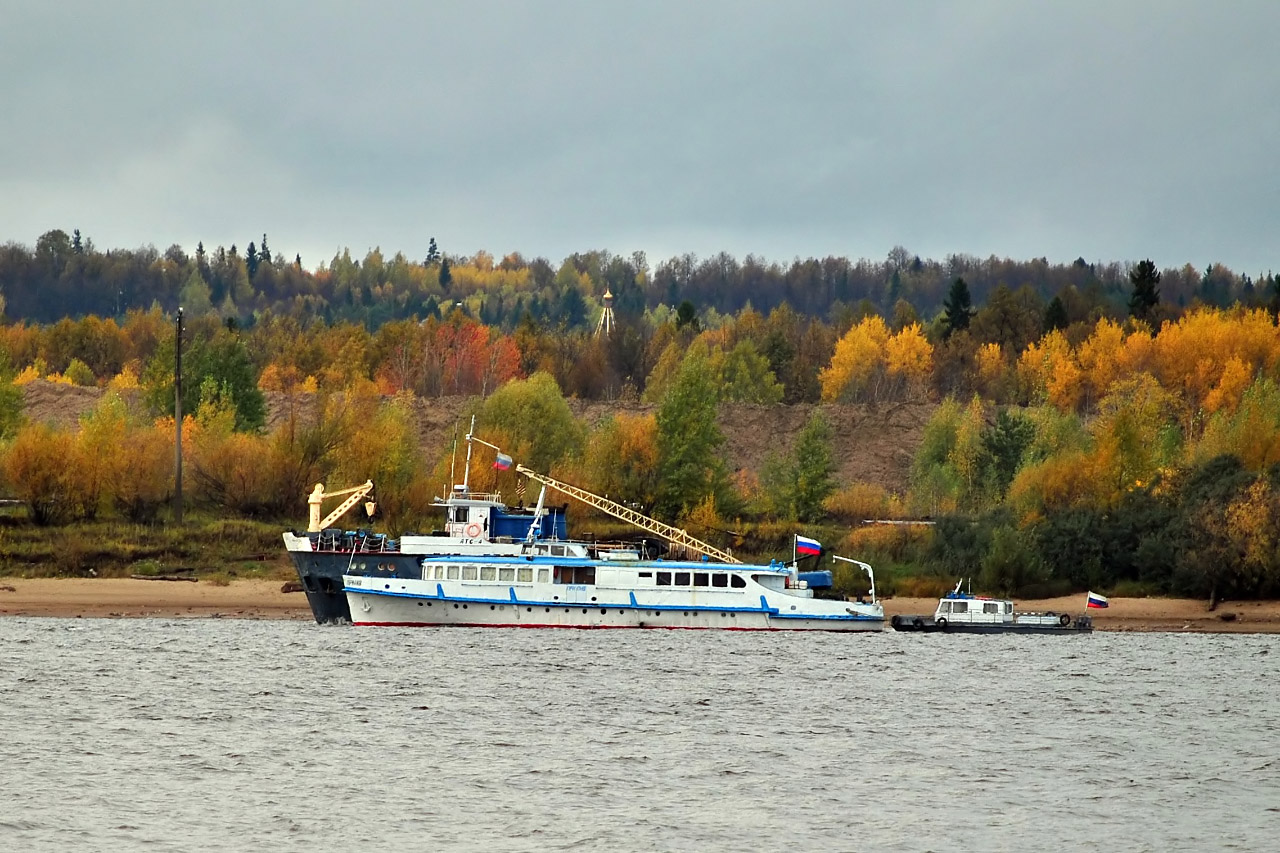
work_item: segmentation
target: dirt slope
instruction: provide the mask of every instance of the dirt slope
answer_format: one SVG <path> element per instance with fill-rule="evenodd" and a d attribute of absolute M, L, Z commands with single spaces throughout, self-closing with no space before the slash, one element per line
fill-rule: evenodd
<path fill-rule="evenodd" d="M 873 482 L 899 494 L 906 490 L 912 457 L 921 440 L 923 429 L 937 405 L 930 403 L 902 403 L 882 406 L 854 405 L 825 405 L 769 406 L 746 404 L 727 404 L 720 406 L 719 423 L 726 440 L 723 452 L 730 471 L 743 468 L 757 473 L 771 453 L 787 453 L 815 408 L 821 408 L 832 427 L 840 483 Z M 97 404 L 103 390 L 36 381 L 24 386 L 27 418 L 66 427 L 74 424 Z M 463 418 L 470 402 L 465 398 L 448 397 L 418 401 L 417 411 L 421 440 L 426 451 L 435 454 L 450 445 L 457 424 L 465 432 Z M 588 426 L 616 412 L 655 412 L 655 406 L 633 403 L 605 403 L 570 400 L 571 409 Z M 288 401 L 280 394 L 267 394 L 269 428 L 287 417 Z M 126 395 L 130 406 L 141 406 L 137 393 Z"/>

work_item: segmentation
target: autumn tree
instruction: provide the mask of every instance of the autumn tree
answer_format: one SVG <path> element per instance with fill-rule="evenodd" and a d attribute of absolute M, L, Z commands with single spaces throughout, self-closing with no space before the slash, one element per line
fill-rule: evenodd
<path fill-rule="evenodd" d="M 815 408 L 797 438 L 790 454 L 786 458 L 772 457 L 761 477 L 771 504 L 780 516 L 804 522 L 815 522 L 824 515 L 823 503 L 835 490 L 835 477 L 836 467 L 832 446 L 833 433 L 830 425 L 820 409 Z"/>
<path fill-rule="evenodd" d="M 919 323 L 912 323 L 900 329 L 885 342 L 886 371 L 890 380 L 901 384 L 903 388 L 913 392 L 922 392 L 932 371 L 934 348 L 925 336 Z"/>
<path fill-rule="evenodd" d="M 491 430 L 500 431 L 511 443 L 502 449 L 521 463 L 540 473 L 550 473 L 559 462 L 580 453 L 583 435 L 556 381 L 547 373 L 539 372 L 527 379 L 509 382 L 486 399 L 479 413 L 477 429 L 482 435 Z"/>
<path fill-rule="evenodd" d="M 234 408 L 236 430 L 259 430 L 265 422 L 266 411 L 265 400 L 257 384 L 257 371 L 244 340 L 233 331 L 220 328 L 210 336 L 192 334 L 193 341 L 184 340 L 182 380 L 184 413 L 197 411 L 206 390 L 218 392 Z M 171 334 L 161 340 L 141 379 L 147 402 L 155 412 L 174 413 L 174 386 L 175 342 Z"/>
<path fill-rule="evenodd" d="M 1018 352 L 1040 337 L 1043 323 L 1043 302 L 1032 288 L 1025 286 L 1015 292 L 1002 283 L 991 294 L 986 304 L 975 313 L 968 329 L 979 341 L 999 343 L 1005 351 Z"/>
<path fill-rule="evenodd" d="M 1172 397 L 1148 374 L 1140 374 L 1132 378 L 1116 381 L 1107 396 L 1099 403 L 1099 415 L 1092 424 L 1099 458 L 1098 473 L 1107 477 L 1106 485 L 1114 499 L 1126 489 L 1148 482 L 1161 467 L 1173 463 L 1180 448 L 1180 437 L 1175 425 Z"/>
<path fill-rule="evenodd" d="M 69 497 L 67 483 L 68 468 L 67 461 L 73 454 L 73 440 L 70 435 L 44 423 L 33 423 L 21 427 L 3 455 L 3 468 L 5 477 L 14 495 L 26 503 L 32 521 L 41 526 L 61 523 L 72 516 L 74 507 Z"/>
<path fill-rule="evenodd" d="M 960 481 L 953 468 L 948 465 L 948 458 L 955 443 L 962 417 L 962 409 L 954 397 L 947 397 L 938 407 L 925 425 L 920 443 L 916 449 L 912 462 L 909 499 L 914 511 L 921 515 L 931 516 L 954 511 Z"/>
<path fill-rule="evenodd" d="M 636 507 L 642 512 L 651 512 L 659 491 L 659 458 L 656 418 L 650 414 L 617 413 L 604 420 L 591 433 L 586 443 L 585 465 L 591 490 L 619 502 Z"/>
<path fill-rule="evenodd" d="M 833 401 L 864 395 L 875 398 L 875 380 L 883 375 L 886 362 L 886 346 L 891 335 L 883 319 L 873 314 L 851 328 L 836 344 L 829 366 L 819 372 L 823 401 Z"/>
<path fill-rule="evenodd" d="M 728 402 L 741 402 L 763 404 L 776 404 L 782 401 L 784 388 L 777 380 L 766 357 L 758 352 L 751 340 L 740 340 L 723 358 L 721 369 L 721 399 Z"/>
<path fill-rule="evenodd" d="M 0 349 L 0 439 L 10 439 L 16 432 L 22 420 L 25 401 L 23 390 L 14 384 L 15 373 L 7 356 Z"/>
<path fill-rule="evenodd" d="M 335 450 L 332 477 L 347 486 L 373 480 L 378 516 L 385 527 L 395 535 L 414 528 L 428 517 L 432 487 L 422 452 L 412 395 L 401 393 L 386 402 L 370 395 L 356 402 L 356 427 Z"/>
<path fill-rule="evenodd" d="M 116 508 L 124 518 L 136 523 L 145 523 L 154 521 L 162 508 L 168 504 L 173 492 L 175 458 L 173 433 L 169 421 L 146 425 L 136 425 L 127 430 L 113 454 L 115 462 L 111 469 L 110 491 Z"/>
<path fill-rule="evenodd" d="M 101 399 L 95 409 L 81 419 L 79 430 L 75 436 L 67 473 L 68 494 L 78 516 L 91 520 L 97 517 L 98 512 L 114 501 L 114 486 L 119 479 L 116 470 L 120 462 L 117 451 L 130 430 L 129 416 L 125 404 L 116 393 L 109 393 Z"/>
<path fill-rule="evenodd" d="M 716 422 L 716 390 L 706 356 L 694 349 L 684 361 L 678 375 L 661 402 L 656 417 L 660 480 L 656 510 L 663 518 L 674 519 L 687 513 L 717 491 L 723 478 L 722 464 L 716 454 L 724 439 Z"/>

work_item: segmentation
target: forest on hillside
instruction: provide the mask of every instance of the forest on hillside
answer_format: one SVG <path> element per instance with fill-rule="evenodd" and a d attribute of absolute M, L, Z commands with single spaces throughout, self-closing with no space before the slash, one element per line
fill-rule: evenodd
<path fill-rule="evenodd" d="M 513 257 L 450 257 L 432 247 L 423 261 L 342 254 L 312 273 L 258 245 L 187 256 L 181 249 L 100 252 L 77 233 L 48 232 L 32 251 L 11 243 L 0 252 L 0 355 L 5 364 L 0 390 L 0 475 L 40 524 L 109 516 L 147 523 L 162 519 L 171 491 L 176 309 L 182 307 L 183 463 L 192 465 L 192 498 L 212 511 L 285 518 L 310 482 L 376 480 L 386 523 L 393 530 L 421 528 L 450 458 L 416 441 L 415 405 L 447 395 L 471 397 L 485 437 L 533 467 L 617 498 L 745 552 L 778 548 L 798 525 L 819 531 L 834 549 L 871 556 L 904 588 L 969 575 L 991 590 L 1053 593 L 1077 588 L 1237 597 L 1280 593 L 1280 332 L 1280 279 L 1268 272 L 1254 280 L 1217 265 L 1160 270 L 1153 262 L 1063 265 L 953 257 L 935 263 L 896 249 L 882 262 L 808 259 L 784 266 L 756 260 L 674 258 L 650 269 L 642 255 L 576 254 L 559 265 Z M 935 404 L 904 491 L 836 479 L 831 436 L 836 403 L 883 409 L 924 400 Z M 812 418 L 757 470 L 732 466 L 715 416 L 721 403 L 812 404 Z M 75 430 L 23 418 L 21 386 L 38 378 L 111 390 Z M 651 410 L 583 421 L 566 404 L 571 399 L 649 402 Z M 295 401 L 290 416 L 266 428 L 264 392 Z M 514 492 L 514 474 L 484 469 L 479 484 Z M 139 418 L 120 398 L 140 396 L 152 417 Z M 930 520 L 930 525 L 863 524 L 867 520 Z"/>

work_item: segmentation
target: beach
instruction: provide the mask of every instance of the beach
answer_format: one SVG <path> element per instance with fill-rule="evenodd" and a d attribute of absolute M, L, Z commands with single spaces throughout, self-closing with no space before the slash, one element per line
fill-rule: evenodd
<path fill-rule="evenodd" d="M 278 580 L 237 580 L 227 584 L 115 578 L 0 578 L 0 616 L 26 616 L 76 618 L 223 618 L 309 620 L 312 616 L 302 592 L 285 592 L 286 584 Z M 1089 609 L 1096 630 L 1240 633 L 1280 633 L 1280 601 L 1224 601 L 1211 613 L 1202 600 L 1155 598 L 1111 598 L 1107 609 Z M 1016 600 L 1017 609 L 1076 614 L 1085 612 L 1084 594 L 1045 600 Z M 933 613 L 937 599 L 913 598 L 890 598 L 883 601 L 886 616 Z"/>

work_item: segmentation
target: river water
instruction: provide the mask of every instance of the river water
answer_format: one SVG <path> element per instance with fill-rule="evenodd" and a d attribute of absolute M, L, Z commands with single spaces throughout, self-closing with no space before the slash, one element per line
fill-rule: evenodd
<path fill-rule="evenodd" d="M 339 850 L 632 851 L 1273 850 L 1280 849 L 1280 643 L 1278 635 L 1096 634 L 1082 637 L 776 634 L 717 632 L 326 628 L 287 621 L 34 619 L 0 618 L 0 850 Z"/>

